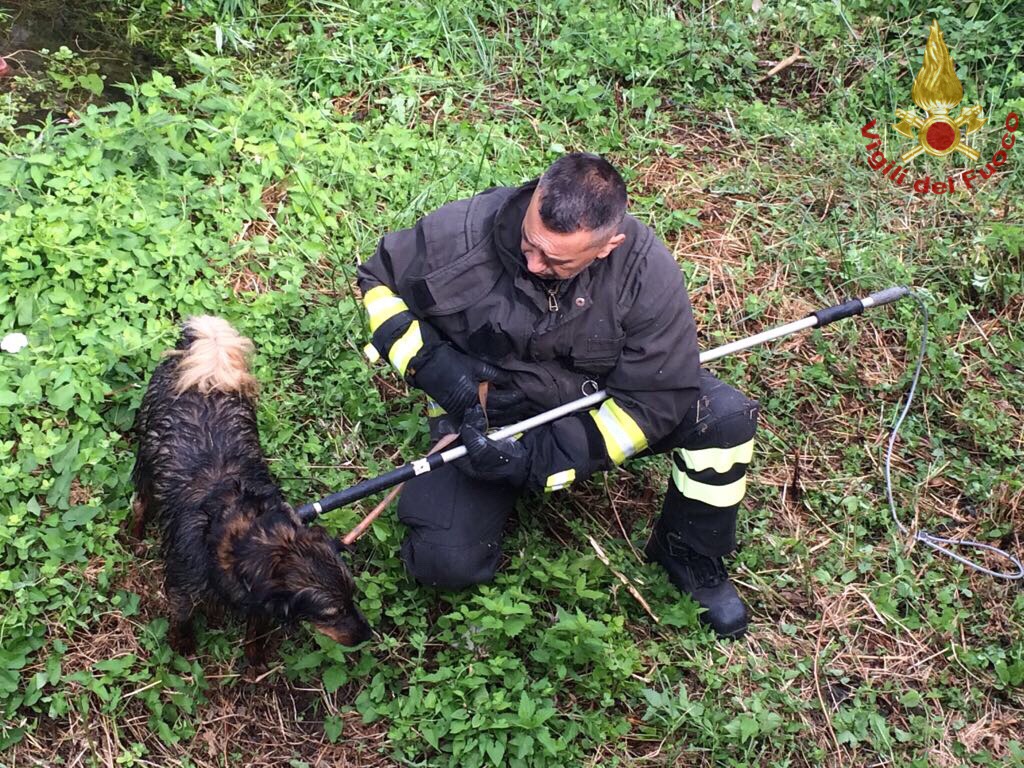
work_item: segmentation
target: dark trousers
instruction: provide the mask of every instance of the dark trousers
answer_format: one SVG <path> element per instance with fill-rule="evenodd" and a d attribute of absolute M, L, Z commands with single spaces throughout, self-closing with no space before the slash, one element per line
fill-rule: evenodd
<path fill-rule="evenodd" d="M 758 404 L 707 372 L 701 371 L 699 394 L 682 423 L 669 435 L 638 455 L 672 454 L 673 467 L 657 527 L 666 532 L 674 532 L 691 548 L 709 557 L 720 557 L 736 548 L 736 514 L 745 490 L 745 472 L 750 459 L 758 413 Z M 398 505 L 398 517 L 409 529 L 400 553 L 409 573 L 421 584 L 453 590 L 492 580 L 500 559 L 503 527 L 521 492 L 511 486 L 474 480 L 450 465 L 407 482 Z"/>

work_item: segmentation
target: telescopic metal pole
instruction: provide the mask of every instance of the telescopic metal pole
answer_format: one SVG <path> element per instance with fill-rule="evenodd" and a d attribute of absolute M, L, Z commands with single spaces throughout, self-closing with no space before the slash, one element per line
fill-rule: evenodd
<path fill-rule="evenodd" d="M 701 353 L 700 360 L 701 364 L 813 327 L 821 327 L 835 321 L 860 314 L 866 309 L 892 303 L 910 293 L 909 287 L 898 286 L 885 289 L 861 299 L 852 299 L 841 304 L 816 311 L 804 318 Z M 301 506 L 297 511 L 299 518 L 308 523 L 319 515 L 341 507 L 433 470 L 465 456 L 467 451 L 463 445 L 443 452 L 423 457 L 377 477 L 362 481 L 351 487 L 332 494 L 316 502 Z M 609 394 L 602 390 L 488 434 L 488 438 L 499 439 L 514 436 L 602 402 Z"/>

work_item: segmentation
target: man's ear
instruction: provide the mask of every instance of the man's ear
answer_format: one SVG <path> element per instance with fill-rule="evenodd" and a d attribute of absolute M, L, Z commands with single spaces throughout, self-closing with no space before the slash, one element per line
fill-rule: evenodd
<path fill-rule="evenodd" d="M 625 240 L 625 233 L 618 233 L 607 241 L 605 245 L 601 250 L 596 257 L 596 259 L 604 259 Z"/>

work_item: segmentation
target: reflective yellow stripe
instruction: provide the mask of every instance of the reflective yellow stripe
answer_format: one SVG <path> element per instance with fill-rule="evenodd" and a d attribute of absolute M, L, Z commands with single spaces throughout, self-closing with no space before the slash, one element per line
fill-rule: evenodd
<path fill-rule="evenodd" d="M 647 446 L 647 439 L 633 418 L 613 400 L 609 399 L 598 409 L 590 411 L 604 440 L 607 452 L 614 463 L 619 464 Z"/>
<path fill-rule="evenodd" d="M 370 363 L 377 363 L 381 357 L 379 352 L 374 345 L 371 343 L 365 346 L 363 350 L 365 356 Z"/>
<path fill-rule="evenodd" d="M 446 412 L 439 404 L 432 399 L 428 398 L 427 405 L 427 414 L 429 418 L 438 417 L 444 415 Z"/>
<path fill-rule="evenodd" d="M 724 473 L 737 464 L 750 464 L 753 452 L 754 440 L 752 439 L 740 445 L 730 448 L 709 448 L 697 450 L 678 449 L 686 467 L 697 472 L 711 469 L 719 473 Z"/>
<path fill-rule="evenodd" d="M 366 293 L 363 300 L 369 316 L 370 332 L 373 333 L 390 318 L 403 311 L 407 311 L 408 307 L 405 302 L 386 286 L 382 285 L 373 288 Z"/>
<path fill-rule="evenodd" d="M 745 494 L 746 476 L 726 485 L 718 486 L 699 482 L 692 479 L 683 471 L 673 464 L 672 476 L 677 488 L 685 498 L 696 500 L 717 507 L 728 507 L 738 504 Z"/>
<path fill-rule="evenodd" d="M 576 475 L 575 468 L 551 474 L 547 479 L 544 488 L 545 492 L 550 492 L 562 489 L 568 486 L 575 480 Z"/>
<path fill-rule="evenodd" d="M 421 334 L 419 321 L 413 321 L 407 330 L 392 346 L 389 353 L 389 359 L 403 377 L 412 357 L 422 348 L 424 343 Z"/>

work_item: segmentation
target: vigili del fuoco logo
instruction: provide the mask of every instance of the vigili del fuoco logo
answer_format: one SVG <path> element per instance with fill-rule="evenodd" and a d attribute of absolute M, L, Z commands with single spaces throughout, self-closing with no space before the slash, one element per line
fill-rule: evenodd
<path fill-rule="evenodd" d="M 921 152 L 938 157 L 945 157 L 955 153 L 973 162 L 978 161 L 982 153 L 965 143 L 964 139 L 979 130 L 985 122 L 980 105 L 974 105 L 962 108 L 957 116 L 952 114 L 963 98 L 963 87 L 956 74 L 953 60 L 946 46 L 938 21 L 932 21 L 922 66 L 914 80 L 911 95 L 913 101 L 925 114 L 921 116 L 911 110 L 897 109 L 896 116 L 901 121 L 893 126 L 897 133 L 917 143 L 902 152 L 898 162 L 889 160 L 881 150 L 881 138 L 874 130 L 876 120 L 872 120 L 861 128 L 862 137 L 870 140 L 866 147 L 868 165 L 897 186 L 910 187 L 917 194 L 949 194 L 955 189 L 972 190 L 979 181 L 990 178 L 1008 159 L 1008 152 L 1014 145 L 1019 122 L 1017 113 L 1007 114 L 999 148 L 985 165 L 950 172 L 945 179 L 933 179 L 928 174 L 912 180 L 908 176 L 908 168 L 900 163 L 910 164 Z"/>

